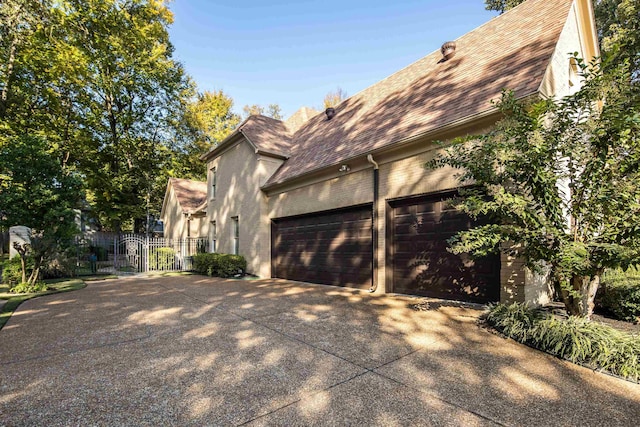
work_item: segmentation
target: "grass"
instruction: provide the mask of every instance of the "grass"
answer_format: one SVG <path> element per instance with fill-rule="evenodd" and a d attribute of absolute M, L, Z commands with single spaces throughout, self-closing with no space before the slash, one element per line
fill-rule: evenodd
<path fill-rule="evenodd" d="M 58 279 L 56 280 L 48 281 L 47 285 L 50 289 L 44 292 L 24 294 L 12 294 L 8 292 L 8 285 L 0 285 L 0 299 L 8 300 L 0 310 L 0 330 L 2 329 L 18 306 L 23 302 L 33 298 L 81 289 L 87 286 L 84 281 L 79 279 Z"/>
<path fill-rule="evenodd" d="M 486 317 L 487 323 L 503 334 L 519 342 L 569 361 L 598 370 L 602 370 L 635 382 L 640 381 L 640 336 L 622 332 L 603 324 L 576 317 L 559 318 L 547 312 L 531 308 L 523 304 L 514 303 L 510 305 L 499 304 L 491 307 Z"/>

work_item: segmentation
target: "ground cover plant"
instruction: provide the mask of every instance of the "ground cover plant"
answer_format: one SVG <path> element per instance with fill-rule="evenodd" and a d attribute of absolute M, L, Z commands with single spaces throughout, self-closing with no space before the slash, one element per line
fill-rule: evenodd
<path fill-rule="evenodd" d="M 486 318 L 487 323 L 509 338 L 554 355 L 594 369 L 603 370 L 636 382 L 640 380 L 640 336 L 625 333 L 599 323 L 575 316 L 559 317 L 539 309 L 532 308 L 523 304 L 515 303 L 510 305 L 499 304 L 491 306 Z"/>

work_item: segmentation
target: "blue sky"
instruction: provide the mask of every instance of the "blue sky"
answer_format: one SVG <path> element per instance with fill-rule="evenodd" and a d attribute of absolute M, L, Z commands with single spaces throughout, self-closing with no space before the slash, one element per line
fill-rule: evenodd
<path fill-rule="evenodd" d="M 245 104 L 280 104 L 286 118 L 302 106 L 321 107 L 325 93 L 340 87 L 351 96 L 439 48 L 445 41 L 455 39 L 494 17 L 497 13 L 484 10 L 484 0 L 362 1 L 358 0 L 328 1 L 289 0 L 284 1 L 175 0 L 169 4 L 175 19 L 170 29 L 171 40 L 175 48 L 174 57 L 181 62 L 197 84 L 200 91 L 221 89 L 234 99 L 236 112 L 240 112 Z"/>

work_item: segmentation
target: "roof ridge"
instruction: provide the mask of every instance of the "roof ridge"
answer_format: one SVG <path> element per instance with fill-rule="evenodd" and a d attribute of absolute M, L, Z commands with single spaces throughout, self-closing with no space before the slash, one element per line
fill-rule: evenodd
<path fill-rule="evenodd" d="M 441 49 L 437 49 L 417 59 L 409 64 L 378 81 L 362 89 L 353 95 L 345 99 L 335 106 L 336 109 L 351 99 L 355 98 L 364 92 L 376 86 L 377 86 L 408 69 L 432 55 L 438 52 Z M 513 11 L 530 2 L 544 2 L 549 0 L 525 0 L 524 2 L 494 17 L 454 39 L 453 41 L 457 41 L 462 38 L 467 36 L 472 33 L 477 31 L 483 27 L 493 23 L 496 19 L 500 19 L 512 13 Z M 569 1 L 573 2 L 575 0 L 563 0 L 569 3 Z M 301 127 L 296 132 L 300 131 Z"/>
<path fill-rule="evenodd" d="M 573 4 L 576 0 L 529 0 L 508 12 L 493 18 L 455 39 L 459 43 L 458 55 L 442 63 L 440 51 L 433 51 L 336 105 L 337 115 L 329 122 L 318 115 L 309 120 L 294 133 L 291 147 L 291 156 L 267 182 L 267 186 L 293 178 L 367 151 L 380 149 L 396 142 L 490 110 L 490 101 L 499 97 L 502 89 L 509 88 L 517 92 L 518 96 L 527 96 L 537 92 L 554 53 Z"/>

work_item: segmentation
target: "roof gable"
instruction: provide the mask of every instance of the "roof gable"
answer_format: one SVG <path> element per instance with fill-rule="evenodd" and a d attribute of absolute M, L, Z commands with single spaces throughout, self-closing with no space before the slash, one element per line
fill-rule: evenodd
<path fill-rule="evenodd" d="M 227 148 L 237 142 L 242 140 L 241 135 L 251 144 L 256 153 L 264 154 L 286 159 L 290 157 L 291 135 L 289 130 L 283 121 L 260 115 L 251 115 L 246 119 L 229 135 L 222 141 L 214 146 L 206 153 L 200 156 L 201 159 L 207 161 L 218 156 Z"/>
<path fill-rule="evenodd" d="M 207 184 L 206 182 L 175 178 L 169 178 L 169 184 L 173 189 L 178 202 L 184 213 L 193 213 L 202 209 L 207 197 Z"/>
<path fill-rule="evenodd" d="M 274 184 L 392 144 L 495 109 L 491 101 L 499 98 L 503 88 L 513 89 L 519 98 L 537 93 L 572 4 L 572 0 L 528 0 L 519 6 L 499 16 L 456 40 L 456 56 L 443 63 L 440 51 L 436 51 L 337 105 L 335 117 L 328 121 L 324 115 L 317 115 L 301 127 L 289 141 L 290 157 L 266 184 Z"/>
<path fill-rule="evenodd" d="M 284 122 L 268 117 L 260 115 L 252 115 L 239 128 L 239 130 L 255 148 L 257 153 L 270 154 L 285 158 L 290 157 L 291 136 Z"/>

